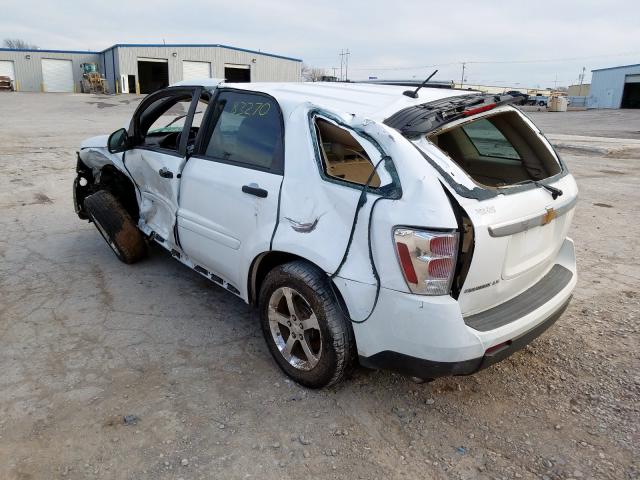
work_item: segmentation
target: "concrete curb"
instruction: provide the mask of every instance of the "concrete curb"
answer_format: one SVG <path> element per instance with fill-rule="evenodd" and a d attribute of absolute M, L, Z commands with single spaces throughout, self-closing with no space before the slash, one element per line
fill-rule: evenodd
<path fill-rule="evenodd" d="M 550 134 L 546 136 L 553 146 L 559 150 L 569 153 L 584 154 L 594 154 L 613 157 L 620 155 L 626 157 L 638 155 L 636 156 L 640 157 L 640 140 L 605 137 L 593 137 L 572 135 L 556 134 Z"/>

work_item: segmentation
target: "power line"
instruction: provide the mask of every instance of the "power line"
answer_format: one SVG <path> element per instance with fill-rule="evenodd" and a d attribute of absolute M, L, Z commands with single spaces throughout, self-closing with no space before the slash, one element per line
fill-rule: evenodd
<path fill-rule="evenodd" d="M 349 57 L 350 53 L 348 47 L 345 53 L 346 58 L 345 75 L 345 80 L 348 81 L 348 75 Z"/>
<path fill-rule="evenodd" d="M 401 66 L 379 65 L 364 65 L 351 68 L 355 70 L 399 70 L 422 69 L 437 67 L 466 64 L 522 64 L 543 63 L 564 62 L 571 61 L 586 60 L 607 57 L 614 57 L 640 55 L 640 51 L 635 51 L 616 54 L 607 54 L 579 57 L 573 57 L 549 59 L 510 60 L 477 61 L 451 62 L 426 65 L 409 65 Z"/>
<path fill-rule="evenodd" d="M 346 50 L 342 48 L 339 54 L 340 58 L 340 80 L 348 80 L 348 76 L 349 58 L 350 52 L 348 48 Z M 344 75 L 343 77 L 343 74 L 343 63 L 345 68 Z"/>

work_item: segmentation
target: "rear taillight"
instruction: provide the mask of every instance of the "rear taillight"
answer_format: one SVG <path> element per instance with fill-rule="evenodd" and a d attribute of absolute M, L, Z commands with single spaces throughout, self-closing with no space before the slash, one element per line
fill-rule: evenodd
<path fill-rule="evenodd" d="M 458 246 L 458 232 L 440 232 L 403 228 L 395 228 L 394 233 L 394 239 L 399 262 L 405 279 L 410 290 L 413 294 L 434 295 L 444 295 L 449 294 L 456 266 L 456 261 Z"/>

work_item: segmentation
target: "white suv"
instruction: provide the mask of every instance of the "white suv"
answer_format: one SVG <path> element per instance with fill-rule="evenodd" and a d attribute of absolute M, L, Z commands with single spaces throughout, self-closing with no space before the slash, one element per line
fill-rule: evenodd
<path fill-rule="evenodd" d="M 289 376 L 307 387 L 322 387 L 339 381 L 357 360 L 366 367 L 387 368 L 423 379 L 472 373 L 512 354 L 548 328 L 565 309 L 577 280 L 573 242 L 567 236 L 577 197 L 576 182 L 544 136 L 524 114 L 509 104 L 512 98 L 426 87 L 416 92 L 393 86 L 331 83 L 230 84 L 211 79 L 176 85 L 149 95 L 141 102 L 127 128 L 85 141 L 80 148 L 74 189 L 75 209 L 80 218 L 91 220 L 119 258 L 127 264 L 142 259 L 151 240 L 167 249 L 177 260 L 251 304 L 257 305 L 264 335 L 274 359 Z"/>

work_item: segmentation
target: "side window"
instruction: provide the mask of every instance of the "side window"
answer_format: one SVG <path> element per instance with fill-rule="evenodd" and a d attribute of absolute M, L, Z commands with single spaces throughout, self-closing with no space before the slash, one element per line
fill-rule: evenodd
<path fill-rule="evenodd" d="M 364 186 L 371 175 L 375 166 L 365 148 L 349 131 L 321 118 L 315 118 L 315 128 L 324 172 L 327 176 L 339 179 Z M 369 185 L 373 188 L 378 188 L 382 184 L 377 170 L 373 175 Z"/>
<path fill-rule="evenodd" d="M 204 97 L 201 97 L 198 102 L 196 109 L 194 113 L 191 129 L 195 128 L 199 129 L 201 125 L 204 114 L 208 106 L 208 98 Z"/>
<path fill-rule="evenodd" d="M 205 146 L 205 155 L 210 158 L 251 168 L 281 172 L 283 167 L 283 135 L 280 109 L 275 100 L 270 97 L 257 94 L 233 92 L 223 92 L 218 96 L 214 111 L 214 116 L 217 120 Z"/>
<path fill-rule="evenodd" d="M 494 157 L 515 160 L 521 160 L 518 153 L 509 141 L 493 123 L 486 119 L 480 119 L 462 127 L 467 136 L 481 156 Z"/>
<path fill-rule="evenodd" d="M 181 131 L 184 127 L 186 120 L 188 111 L 191 104 L 191 98 L 187 98 L 169 105 L 164 106 L 169 108 L 165 110 L 162 113 L 150 126 L 145 137 L 155 135 L 153 134 Z"/>
<path fill-rule="evenodd" d="M 188 114 L 192 99 L 192 94 L 189 92 L 181 92 L 173 95 L 169 95 L 163 96 L 151 103 L 139 116 L 139 126 L 138 137 L 140 142 L 143 146 L 177 151 L 180 143 L 180 137 L 187 121 Z"/>

